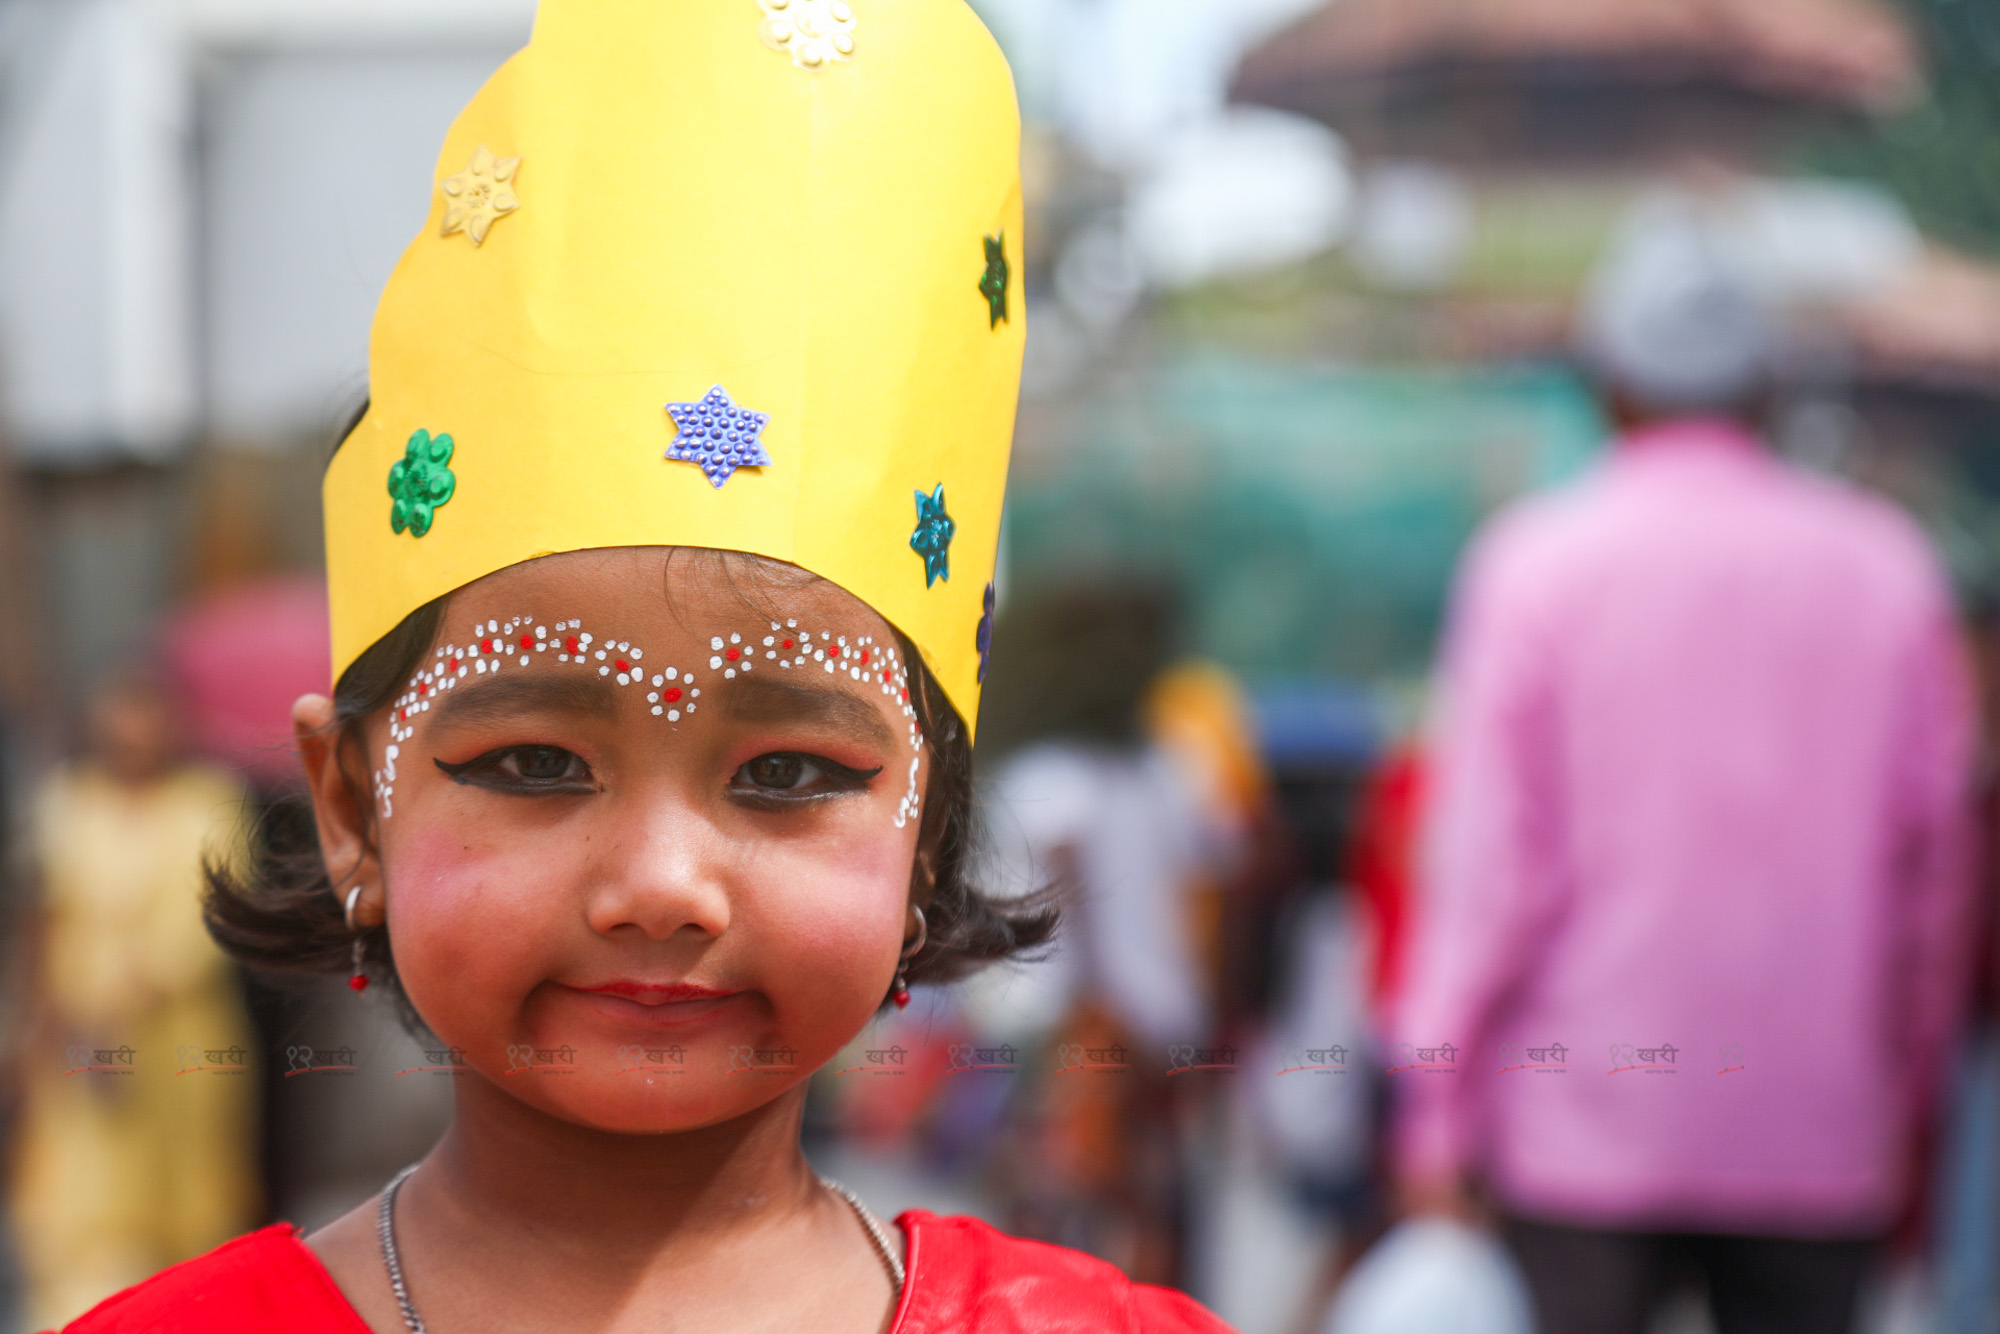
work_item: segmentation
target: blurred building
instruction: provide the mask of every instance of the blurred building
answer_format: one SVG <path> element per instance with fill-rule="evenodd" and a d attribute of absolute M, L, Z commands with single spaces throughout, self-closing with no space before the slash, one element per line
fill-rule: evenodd
<path fill-rule="evenodd" d="M 11 0 L 0 7 L 0 412 L 19 471 L 18 544 L 33 571 L 18 594 L 44 629 L 38 691 L 59 708 L 73 704 L 90 675 L 131 652 L 169 601 L 253 575 L 317 563 L 317 474 L 333 429 L 365 393 L 366 330 L 379 289 L 420 221 L 437 146 L 453 112 L 528 34 L 533 0 L 301 0 Z"/>
<path fill-rule="evenodd" d="M 1846 120 L 1907 105 L 1920 91 L 1919 53 L 1898 13 L 1874 0 L 1478 0 L 1345 0 L 1317 11 L 1251 53 L 1237 71 L 1232 91 L 1239 98 L 1327 120 L 1370 157 L 1415 157 L 1508 171 L 1528 162 L 1630 167 L 1649 157 L 1671 159 L 1695 150 L 1732 159 L 1763 159 L 1815 119 Z"/>

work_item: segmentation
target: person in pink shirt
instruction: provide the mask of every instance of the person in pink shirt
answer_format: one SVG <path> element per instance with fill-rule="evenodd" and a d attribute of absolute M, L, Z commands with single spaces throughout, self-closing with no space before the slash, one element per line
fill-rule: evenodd
<path fill-rule="evenodd" d="M 1947 585 L 1921 531 L 1887 502 L 1780 462 L 1748 424 L 1765 379 L 1766 322 L 1699 206 L 1665 198 L 1640 212 L 1585 299 L 1584 342 L 1624 431 L 1602 465 L 1577 484 L 1515 505 L 1479 534 L 1461 572 L 1446 643 L 1415 929 L 1398 1019 L 1396 1161 L 1408 1207 L 1460 1211 L 1475 1187 L 1490 1201 L 1534 1295 L 1545 1334 L 1638 1334 L 1661 1296 L 1691 1270 L 1704 1280 L 1720 1334 L 1848 1331 L 1867 1262 L 1906 1198 L 1909 1145 L 1931 1113 L 1961 1008 L 1970 899 L 1966 859 L 1974 712 Z"/>

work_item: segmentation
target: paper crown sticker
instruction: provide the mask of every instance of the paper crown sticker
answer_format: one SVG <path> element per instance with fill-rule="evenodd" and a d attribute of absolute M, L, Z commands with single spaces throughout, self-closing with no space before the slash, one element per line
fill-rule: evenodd
<path fill-rule="evenodd" d="M 981 672 L 983 593 L 994 564 L 1024 340 L 1014 264 L 1022 225 L 1015 91 L 1002 53 L 963 0 L 543 0 L 532 39 L 479 93 L 451 130 L 439 160 L 430 218 L 389 282 L 372 327 L 369 413 L 329 466 L 324 487 L 335 675 L 416 608 L 492 572 L 549 553 L 605 547 L 681 545 L 746 551 L 798 565 L 851 591 L 914 640 L 969 725 L 975 720 Z"/>

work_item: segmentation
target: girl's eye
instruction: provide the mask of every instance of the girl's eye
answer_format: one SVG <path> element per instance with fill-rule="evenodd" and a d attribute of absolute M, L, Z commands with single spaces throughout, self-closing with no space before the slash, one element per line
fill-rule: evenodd
<path fill-rule="evenodd" d="M 560 747 L 531 745 L 502 748 L 458 765 L 436 760 L 437 767 L 456 782 L 505 792 L 530 793 L 595 791 L 590 769 L 580 757 Z"/>
<path fill-rule="evenodd" d="M 821 757 L 797 753 L 784 752 L 761 755 L 741 766 L 734 777 L 732 788 L 742 796 L 770 801 L 814 800 L 867 789 L 867 783 L 882 771 L 879 767 L 871 770 L 858 770 Z"/>
<path fill-rule="evenodd" d="M 792 790 L 808 785 L 821 775 L 818 767 L 802 756 L 789 754 L 774 754 L 759 757 L 745 765 L 743 772 L 754 786 L 776 790 Z"/>
<path fill-rule="evenodd" d="M 499 767 L 502 771 L 532 782 L 554 782 L 572 776 L 572 768 L 581 768 L 582 762 L 576 756 L 560 748 L 544 746 L 530 746 L 513 749 L 501 759 Z"/>

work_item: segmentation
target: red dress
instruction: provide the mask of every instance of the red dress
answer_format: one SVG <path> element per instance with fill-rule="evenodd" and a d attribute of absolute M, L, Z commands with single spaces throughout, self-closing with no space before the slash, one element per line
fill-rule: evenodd
<path fill-rule="evenodd" d="M 1227 1327 L 1188 1297 L 1166 1289 L 1132 1283 L 1106 1262 L 1060 1247 L 1009 1237 L 976 1220 L 911 1211 L 897 1219 L 907 1241 L 907 1280 L 890 1334 L 1230 1334 Z M 367 1327 L 292 1225 L 280 1224 L 246 1235 L 111 1297 L 66 1327 L 65 1334 L 370 1334 Z"/>

